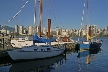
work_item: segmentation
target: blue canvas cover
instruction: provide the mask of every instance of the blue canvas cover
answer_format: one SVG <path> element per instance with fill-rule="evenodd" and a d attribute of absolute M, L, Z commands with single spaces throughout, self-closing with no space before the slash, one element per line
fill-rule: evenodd
<path fill-rule="evenodd" d="M 52 42 L 56 39 L 53 38 L 48 39 L 40 38 L 38 37 L 37 34 L 34 34 L 33 37 L 33 43 L 41 43 Z"/>

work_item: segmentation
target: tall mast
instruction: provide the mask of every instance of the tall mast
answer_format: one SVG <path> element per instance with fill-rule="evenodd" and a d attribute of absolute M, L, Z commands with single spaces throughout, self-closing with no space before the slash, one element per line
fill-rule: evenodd
<path fill-rule="evenodd" d="M 83 37 L 82 28 L 83 25 L 82 24 L 84 20 L 85 10 L 84 9 L 85 9 L 86 1 L 87 0 L 84 0 L 84 8 L 82 13 L 82 18 L 80 26 L 80 32 L 79 36 Z"/>
<path fill-rule="evenodd" d="M 39 37 L 41 37 L 41 32 L 42 20 L 42 0 L 39 0 L 40 4 L 40 8 L 39 15 Z"/>
<path fill-rule="evenodd" d="M 87 30 L 86 39 L 88 42 L 89 37 L 88 32 L 89 34 L 88 30 L 89 32 L 88 21 L 88 0 L 86 0 L 86 9 L 87 19 L 86 17 L 87 21 Z"/>
<path fill-rule="evenodd" d="M 86 5 L 87 11 L 87 26 L 88 24 L 88 0 L 86 0 L 86 3 L 87 7 Z"/>
<path fill-rule="evenodd" d="M 36 0 L 34 0 L 34 34 L 38 33 L 37 32 L 36 25 Z"/>

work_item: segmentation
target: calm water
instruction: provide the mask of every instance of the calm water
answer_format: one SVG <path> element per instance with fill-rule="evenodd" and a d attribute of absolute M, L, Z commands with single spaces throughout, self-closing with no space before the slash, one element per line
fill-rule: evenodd
<path fill-rule="evenodd" d="M 61 55 L 56 57 L 45 59 L 39 60 L 35 60 L 20 62 L 8 63 L 10 65 L 5 65 L 6 63 L 1 63 L 0 70 L 0 72 L 108 72 L 108 55 L 107 57 L 108 53 L 108 38 L 102 38 L 103 42 L 103 44 L 101 48 L 101 49 L 92 50 L 88 51 L 89 50 L 78 53 L 73 51 L 74 52 L 68 52 L 67 51 L 66 56 Z"/>

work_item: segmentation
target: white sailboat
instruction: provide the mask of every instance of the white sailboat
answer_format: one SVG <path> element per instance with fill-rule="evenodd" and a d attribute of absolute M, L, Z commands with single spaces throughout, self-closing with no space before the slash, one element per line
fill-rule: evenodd
<path fill-rule="evenodd" d="M 55 56 L 59 55 L 63 53 L 65 49 L 63 47 L 59 48 L 55 48 L 49 45 L 44 45 L 42 46 L 36 46 L 24 47 L 21 49 L 17 50 L 7 51 L 10 56 L 13 60 L 19 60 L 23 59 L 21 60 L 28 59 L 33 59 L 42 58 L 46 58 Z"/>
<path fill-rule="evenodd" d="M 65 49 L 64 47 L 56 48 L 55 48 L 49 44 L 51 43 L 51 42 L 55 40 L 56 39 L 43 39 L 38 37 L 37 35 L 38 34 L 34 34 L 33 39 L 33 45 L 31 46 L 22 47 L 22 48 L 17 50 L 13 50 L 7 51 L 10 57 L 14 60 L 28 59 L 43 58 L 51 57 L 59 55 L 63 53 Z M 36 20 L 35 22 L 36 18 L 36 0 L 34 0 L 34 5 L 35 3 L 34 8 L 34 27 L 36 27 Z M 37 46 L 36 47 L 35 43 L 45 43 L 48 45 Z M 42 2 L 42 0 L 39 1 Z M 35 32 L 36 33 L 36 30 Z"/>

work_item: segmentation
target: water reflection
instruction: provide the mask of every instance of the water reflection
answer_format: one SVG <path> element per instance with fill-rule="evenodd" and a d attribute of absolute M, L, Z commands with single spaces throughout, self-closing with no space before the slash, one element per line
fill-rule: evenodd
<path fill-rule="evenodd" d="M 82 67 L 81 68 L 81 63 L 80 59 L 82 58 L 86 58 L 86 62 L 85 60 L 86 66 L 87 72 L 88 72 L 88 63 L 89 65 L 92 60 L 96 60 L 96 54 L 101 53 L 102 53 L 102 49 L 100 48 L 96 48 L 92 49 L 84 50 L 84 49 L 79 51 L 77 56 L 78 60 L 79 71 L 81 71 Z"/>
<path fill-rule="evenodd" d="M 60 72 L 64 72 L 68 71 L 73 72 L 71 71 L 75 72 L 78 72 L 78 70 L 84 72 L 88 71 L 86 72 L 88 72 L 89 69 L 90 71 L 91 72 L 91 70 L 90 66 L 92 65 L 93 69 L 92 67 L 93 70 L 94 68 L 93 64 L 94 65 L 96 64 L 94 64 L 98 55 L 96 55 L 102 52 L 101 48 L 97 48 L 99 49 L 82 50 L 78 51 L 78 54 L 77 51 L 74 49 L 70 51 L 66 52 L 66 56 L 64 55 L 62 55 L 55 57 L 45 59 L 35 60 L 24 61 L 18 62 L 8 61 L 8 63 L 5 63 L 5 62 L 1 64 L 0 71 L 1 72 L 56 72 L 56 71 Z M 72 68 L 72 69 L 70 68 L 71 66 Z"/>
<path fill-rule="evenodd" d="M 65 55 L 61 55 L 54 57 L 45 59 L 35 60 L 31 60 L 23 62 L 15 62 L 10 65 L 8 65 L 8 66 L 8 69 L 5 69 L 4 70 L 4 71 L 3 71 L 3 69 L 4 68 L 6 68 L 7 66 L 2 66 L 4 67 L 1 66 L 0 68 L 0 72 L 45 72 L 51 72 L 49 71 L 54 70 L 58 68 L 58 66 L 60 66 L 64 63 L 66 58 Z M 5 71 L 5 70 L 7 70 L 9 71 Z"/>

